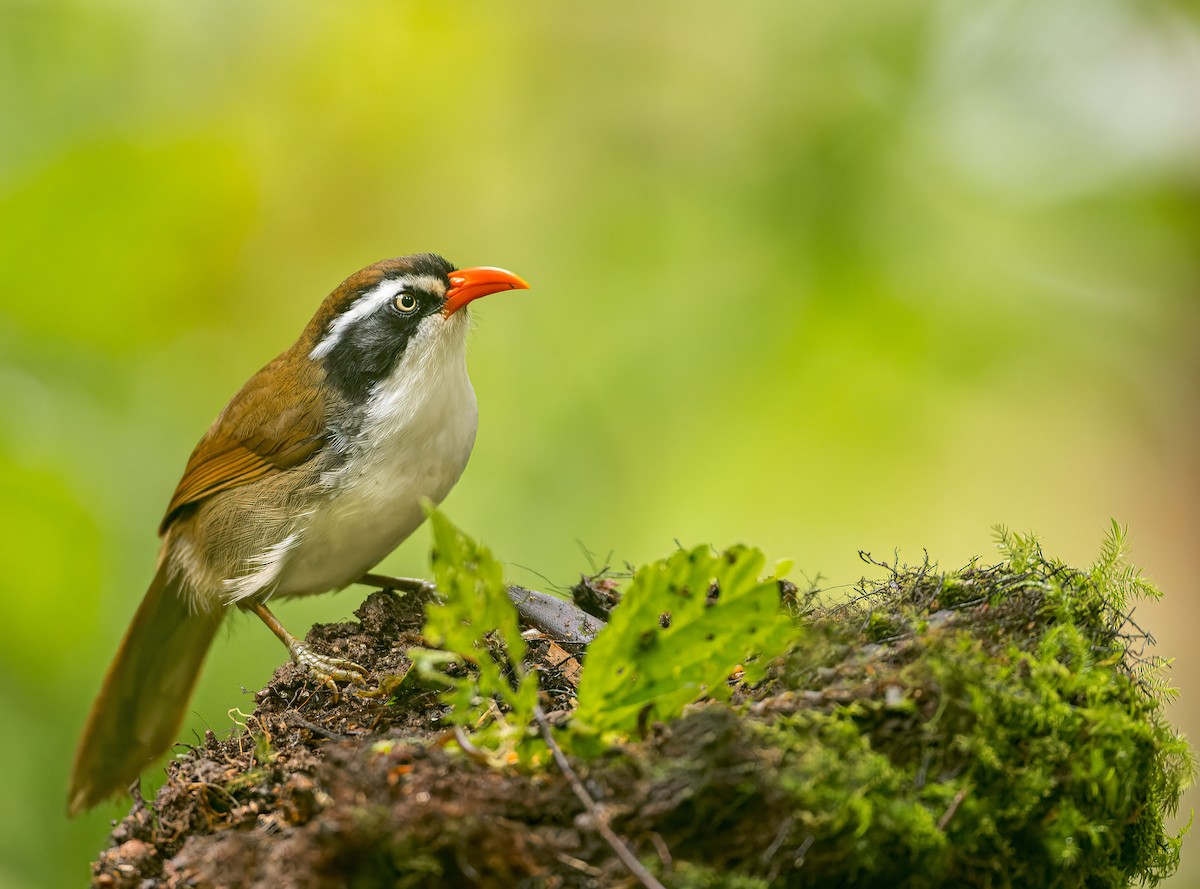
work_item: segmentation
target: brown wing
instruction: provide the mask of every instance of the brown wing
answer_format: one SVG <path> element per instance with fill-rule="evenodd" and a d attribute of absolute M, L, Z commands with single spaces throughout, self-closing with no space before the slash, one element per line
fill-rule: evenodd
<path fill-rule="evenodd" d="M 288 352 L 274 360 L 248 381 L 221 413 L 194 450 L 158 530 L 161 535 L 182 509 L 223 491 L 251 483 L 265 476 L 298 466 L 313 457 L 323 446 L 326 440 L 324 403 L 311 375 L 317 372 L 308 358 Z M 284 388 L 277 385 L 280 379 L 289 379 L 301 384 Z"/>

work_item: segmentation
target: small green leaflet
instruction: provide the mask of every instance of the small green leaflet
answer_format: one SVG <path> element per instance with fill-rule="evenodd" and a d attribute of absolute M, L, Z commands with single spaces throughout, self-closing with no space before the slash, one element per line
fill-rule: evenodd
<path fill-rule="evenodd" d="M 453 706 L 449 717 L 453 722 L 471 727 L 489 712 L 488 699 L 497 698 L 512 708 L 512 725 L 522 732 L 530 721 L 537 701 L 537 678 L 522 668 L 526 647 L 520 632 L 517 612 L 508 599 L 501 566 L 488 549 L 460 531 L 443 513 L 428 503 L 426 509 L 433 534 L 432 569 L 441 601 L 427 605 L 423 634 L 429 644 L 443 651 L 419 650 L 410 653 L 421 675 L 448 687 L 442 698 Z M 478 676 L 450 677 L 442 670 L 448 663 L 462 659 L 477 668 Z M 499 638 L 508 656 L 487 638 L 494 632 Z"/>
<path fill-rule="evenodd" d="M 776 577 L 760 579 L 766 561 L 760 551 L 739 545 L 719 554 L 701 545 L 640 568 L 611 617 L 608 625 L 588 648 L 578 692 L 578 706 L 571 726 L 579 733 L 630 732 L 646 721 L 669 720 L 680 714 L 685 706 L 705 696 L 722 699 L 729 695 L 728 678 L 740 664 L 746 669 L 746 682 L 758 681 L 769 661 L 783 652 L 798 632 L 782 609 Z M 715 582 L 720 593 L 711 603 L 707 594 Z"/>

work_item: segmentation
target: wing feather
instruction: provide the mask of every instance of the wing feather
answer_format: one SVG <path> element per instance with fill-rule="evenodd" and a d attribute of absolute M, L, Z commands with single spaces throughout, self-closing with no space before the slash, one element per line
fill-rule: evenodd
<path fill-rule="evenodd" d="M 161 535 L 181 511 L 218 493 L 249 484 L 268 476 L 291 469 L 306 462 L 318 453 L 327 439 L 324 402 L 320 395 L 322 388 L 311 375 L 319 372 L 312 363 L 294 349 L 277 358 L 251 378 L 220 414 L 193 452 L 171 500 L 159 530 Z M 291 379 L 301 384 L 285 387 L 274 385 L 280 379 Z"/>

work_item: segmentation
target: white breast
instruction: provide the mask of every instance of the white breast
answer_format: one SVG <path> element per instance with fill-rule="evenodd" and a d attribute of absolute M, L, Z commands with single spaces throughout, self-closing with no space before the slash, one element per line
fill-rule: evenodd
<path fill-rule="evenodd" d="M 475 439 L 477 420 L 476 397 L 466 372 L 464 347 L 466 319 L 450 318 L 447 323 L 458 323 L 462 330 L 431 330 L 429 338 L 414 337 L 396 371 L 372 391 L 363 425 L 348 445 L 348 460 L 322 480 L 329 492 L 304 524 L 295 543 L 286 554 L 274 594 L 287 596 L 319 592 L 348 585 L 377 564 L 416 529 L 425 517 L 420 504 L 425 497 L 440 503 L 464 471 Z"/>

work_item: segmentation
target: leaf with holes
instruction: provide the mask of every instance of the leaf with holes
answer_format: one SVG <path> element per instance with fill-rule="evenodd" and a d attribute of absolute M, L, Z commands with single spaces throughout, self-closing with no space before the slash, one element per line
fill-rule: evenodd
<path fill-rule="evenodd" d="M 760 551 L 738 545 L 718 555 L 703 545 L 640 568 L 606 626 L 589 648 L 578 691 L 578 706 L 572 724 L 578 736 L 631 731 L 650 720 L 671 720 L 687 705 L 703 697 L 727 698 L 730 690 L 727 680 L 739 666 L 744 667 L 746 681 L 758 681 L 770 660 L 782 653 L 799 632 L 781 609 L 777 578 L 760 579 L 766 561 Z"/>

